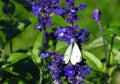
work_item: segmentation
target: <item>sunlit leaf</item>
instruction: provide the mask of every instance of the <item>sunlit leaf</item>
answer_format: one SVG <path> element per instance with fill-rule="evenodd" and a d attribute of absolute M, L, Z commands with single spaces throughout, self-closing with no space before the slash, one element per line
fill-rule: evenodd
<path fill-rule="evenodd" d="M 112 77 L 112 84 L 120 84 L 120 71 L 116 71 Z"/>
<path fill-rule="evenodd" d="M 100 37 L 94 40 L 83 48 L 86 50 L 90 50 L 101 47 L 102 45 L 103 47 L 102 37 Z"/>
<path fill-rule="evenodd" d="M 32 50 L 32 59 L 35 63 L 36 64 L 40 63 L 41 59 L 40 58 L 41 48 L 42 44 L 42 40 L 43 32 L 40 32 L 36 40 Z"/>
<path fill-rule="evenodd" d="M 24 28 L 25 24 L 21 22 L 19 22 L 18 29 L 22 31 Z"/>
<path fill-rule="evenodd" d="M 58 41 L 55 49 L 55 52 L 60 53 L 66 52 L 65 51 L 67 48 L 67 43 L 60 41 Z"/>
<path fill-rule="evenodd" d="M 115 40 L 116 39 L 120 41 L 120 36 L 115 36 Z"/>
<path fill-rule="evenodd" d="M 83 56 L 86 60 L 89 65 L 93 67 L 93 69 L 101 70 L 102 66 L 102 63 L 98 58 L 94 57 L 96 56 L 91 53 L 87 51 L 83 50 L 82 49 L 82 54 Z"/>
<path fill-rule="evenodd" d="M 24 53 L 20 53 L 16 52 L 17 53 L 11 53 L 8 58 L 7 61 L 8 63 L 13 64 L 14 64 L 19 61 L 27 57 L 28 57 L 28 55 Z"/>
<path fill-rule="evenodd" d="M 115 55 L 115 59 L 114 59 L 116 63 L 120 64 L 120 50 L 119 50 L 115 48 L 114 47 L 113 51 Z"/>
<path fill-rule="evenodd" d="M 107 35 L 114 34 L 116 35 L 120 35 L 119 30 L 120 32 L 120 24 L 118 23 L 113 23 L 109 25 L 104 32 L 106 36 Z"/>
<path fill-rule="evenodd" d="M 61 16 L 58 16 L 54 14 L 53 14 L 52 18 L 53 16 L 52 20 L 56 26 L 67 26 L 69 24 L 66 22 L 65 21 Z"/>
<path fill-rule="evenodd" d="M 112 66 L 115 62 L 115 57 L 113 52 L 110 52 L 110 60 L 109 61 Z"/>

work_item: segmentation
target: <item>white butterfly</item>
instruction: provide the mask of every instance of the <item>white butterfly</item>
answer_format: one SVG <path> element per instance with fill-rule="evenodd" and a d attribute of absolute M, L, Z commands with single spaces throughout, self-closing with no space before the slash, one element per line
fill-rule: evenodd
<path fill-rule="evenodd" d="M 74 66 L 77 62 L 78 63 L 82 61 L 82 58 L 80 50 L 77 44 L 74 39 L 71 39 L 71 43 L 66 51 L 63 59 L 65 62 L 65 64 L 69 63 L 69 60 Z"/>

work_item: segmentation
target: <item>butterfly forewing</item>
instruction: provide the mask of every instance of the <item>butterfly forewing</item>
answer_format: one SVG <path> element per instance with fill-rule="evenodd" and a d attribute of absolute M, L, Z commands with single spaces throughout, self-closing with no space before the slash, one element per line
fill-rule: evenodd
<path fill-rule="evenodd" d="M 76 42 L 75 42 L 73 47 L 71 55 L 70 62 L 74 65 L 77 63 L 82 61 L 82 58 L 80 50 Z"/>

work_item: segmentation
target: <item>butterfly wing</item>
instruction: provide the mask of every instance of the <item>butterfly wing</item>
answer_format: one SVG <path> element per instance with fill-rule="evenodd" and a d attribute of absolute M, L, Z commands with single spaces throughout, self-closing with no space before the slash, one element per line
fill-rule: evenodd
<path fill-rule="evenodd" d="M 65 63 L 66 65 L 69 61 L 71 57 L 72 48 L 72 44 L 70 44 L 65 53 L 64 56 L 63 61 L 64 59 Z"/>
<path fill-rule="evenodd" d="M 74 66 L 75 64 L 81 62 L 82 60 L 82 58 L 80 50 L 77 44 L 76 43 L 75 41 L 74 44 L 71 56 L 70 61 Z"/>

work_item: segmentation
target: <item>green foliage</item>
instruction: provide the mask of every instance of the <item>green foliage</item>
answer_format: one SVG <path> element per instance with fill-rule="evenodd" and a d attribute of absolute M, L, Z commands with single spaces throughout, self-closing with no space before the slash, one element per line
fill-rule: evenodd
<path fill-rule="evenodd" d="M 36 40 L 32 50 L 31 55 L 33 57 L 31 57 L 35 64 L 39 64 L 41 62 L 40 55 L 41 51 L 42 39 L 43 32 L 40 32 L 38 35 L 37 40 Z"/>
<path fill-rule="evenodd" d="M 101 61 L 97 58 L 95 57 L 97 56 L 95 56 L 91 53 L 87 51 L 82 50 L 84 51 L 82 51 L 83 56 L 87 61 L 87 63 L 95 69 L 99 71 L 100 69 L 100 72 L 102 68 L 102 64 Z"/>
<path fill-rule="evenodd" d="M 43 69 L 43 65 L 48 65 L 47 61 L 48 60 L 44 61 L 40 58 L 43 32 L 38 31 L 34 29 L 34 26 L 37 25 L 37 17 L 31 14 L 30 10 L 31 8 L 29 4 L 28 4 L 23 0 L 11 0 L 10 3 L 11 12 L 8 14 L 5 13 L 4 8 L 4 4 L 1 0 L 0 3 L 0 84 L 39 84 L 39 79 L 41 78 L 40 74 Z M 90 41 L 82 45 L 82 54 L 83 58 L 87 61 L 88 65 L 92 67 L 93 68 L 92 72 L 88 75 L 84 81 L 88 84 L 106 84 L 106 80 L 109 77 L 110 84 L 120 84 L 120 71 L 119 73 L 120 67 L 120 18 L 119 20 L 120 14 L 120 9 L 119 0 L 115 0 L 111 1 L 105 0 L 98 1 L 92 0 L 94 1 L 86 0 L 76 0 L 76 6 L 80 3 L 87 3 L 88 7 L 82 12 L 78 12 L 79 15 L 81 19 L 80 22 L 78 20 L 77 24 L 80 25 L 80 28 L 86 27 L 88 29 L 89 33 Z M 91 16 L 93 8 L 98 8 L 102 11 L 102 15 L 101 22 L 103 26 L 105 38 L 107 45 L 107 49 L 109 60 L 108 72 L 106 73 L 107 68 L 105 59 L 104 54 L 102 39 L 96 22 L 92 20 Z M 68 45 L 64 42 L 58 41 L 56 41 L 55 52 L 59 53 L 64 54 L 65 51 Z M 64 20 L 63 18 L 54 14 L 52 14 L 52 21 L 56 24 L 55 27 L 68 25 Z M 44 84 L 50 84 L 52 81 L 51 76 L 47 70 L 43 74 Z M 48 41 L 50 52 L 53 47 L 53 45 L 51 45 L 53 41 L 51 39 L 49 43 Z M 49 32 L 51 32 L 51 29 L 48 29 Z M 67 84 L 66 82 L 63 84 Z"/>
<path fill-rule="evenodd" d="M 8 58 L 7 61 L 9 64 L 14 64 L 23 59 L 27 57 L 28 57 L 28 55 L 24 53 L 11 53 Z"/>

